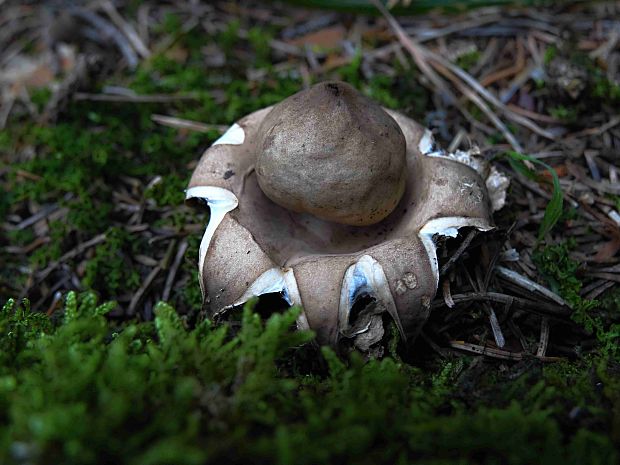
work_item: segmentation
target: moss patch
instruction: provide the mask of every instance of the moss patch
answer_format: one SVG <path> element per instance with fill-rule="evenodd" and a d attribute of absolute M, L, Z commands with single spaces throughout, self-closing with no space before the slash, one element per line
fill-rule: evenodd
<path fill-rule="evenodd" d="M 312 334 L 290 331 L 299 309 L 273 315 L 265 323 L 247 305 L 237 334 L 204 321 L 191 330 L 169 305 L 157 304 L 154 322 L 115 326 L 103 317 L 115 303 L 99 305 L 93 294 L 68 294 L 63 314 L 53 321 L 43 315 L 29 312 L 27 305 L 8 301 L 0 315 L 0 419 L 0 457 L 4 463 L 134 463 L 143 464 L 266 463 L 468 463 L 550 464 L 558 462 L 600 464 L 613 463 L 618 457 L 610 439 L 599 431 L 608 427 L 612 415 L 603 408 L 615 393 L 610 386 L 594 392 L 578 368 L 559 364 L 545 370 L 543 379 L 530 387 L 526 376 L 504 386 L 513 393 L 512 400 L 478 403 L 465 402 L 457 396 L 462 362 L 444 364 L 433 372 L 413 368 L 392 358 L 367 363 L 355 356 L 345 364 L 326 348 L 322 352 L 327 369 L 308 376 L 296 370 L 294 360 L 304 355 L 302 349 L 291 349 L 311 340 Z M 575 407 L 584 408 L 595 421 L 594 428 L 584 429 L 576 422 L 567 426 Z M 610 371 L 601 365 L 597 369 L 604 374 Z"/>

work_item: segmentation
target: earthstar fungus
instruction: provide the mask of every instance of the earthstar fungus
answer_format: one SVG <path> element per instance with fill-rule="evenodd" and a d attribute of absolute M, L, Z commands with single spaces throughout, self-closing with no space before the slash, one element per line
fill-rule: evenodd
<path fill-rule="evenodd" d="M 485 232 L 493 228 L 492 211 L 503 207 L 508 180 L 472 151 L 451 153 L 436 148 L 431 132 L 399 112 L 383 109 L 343 82 L 324 82 L 295 94 L 276 105 L 255 112 L 238 121 L 204 153 L 191 178 L 186 194 L 187 201 L 207 204 L 210 209 L 210 219 L 200 245 L 199 264 L 201 288 L 210 316 L 217 317 L 255 296 L 278 292 L 289 305 L 300 305 L 303 309 L 297 327 L 316 331 L 318 343 L 338 346 L 343 341 L 365 352 L 371 352 L 384 335 L 384 317 L 390 315 L 406 342 L 414 340 L 427 318 L 440 280 L 435 242 L 439 236 L 457 237 L 459 228 L 472 227 Z"/>

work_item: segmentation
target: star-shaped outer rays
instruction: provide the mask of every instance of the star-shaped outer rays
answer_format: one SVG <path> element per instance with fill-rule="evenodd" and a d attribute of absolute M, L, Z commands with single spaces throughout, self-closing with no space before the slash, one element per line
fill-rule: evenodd
<path fill-rule="evenodd" d="M 217 316 L 253 297 L 278 292 L 288 304 L 303 306 L 297 327 L 316 331 L 318 343 L 336 346 L 341 338 L 348 337 L 362 345 L 372 343 L 383 334 L 381 315 L 384 311 L 394 320 L 403 338 L 409 341 L 415 339 L 428 316 L 439 281 L 436 242 L 438 236 L 456 237 L 459 228 L 472 227 L 485 231 L 493 229 L 492 210 L 503 204 L 507 179 L 468 152 L 447 153 L 436 148 L 430 132 L 411 119 L 395 111 L 387 110 L 401 128 L 407 143 L 407 188 L 398 206 L 386 219 L 374 225 L 359 227 L 326 222 L 308 214 L 289 211 L 269 200 L 260 190 L 253 169 L 257 151 L 256 140 L 260 124 L 271 108 L 265 108 L 245 117 L 235 124 L 204 153 L 192 177 L 186 193 L 187 199 L 202 202 L 210 208 L 210 218 L 200 246 L 199 269 L 203 294 L 212 316 Z M 362 297 L 373 303 L 372 310 L 351 314 L 355 304 Z"/>

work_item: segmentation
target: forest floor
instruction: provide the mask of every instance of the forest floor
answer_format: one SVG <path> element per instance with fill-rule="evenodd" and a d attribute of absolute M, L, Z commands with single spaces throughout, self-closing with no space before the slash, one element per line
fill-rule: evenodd
<path fill-rule="evenodd" d="M 568 463 L 608 464 L 620 461 L 620 140 L 620 6 L 616 3 L 567 3 L 546 7 L 490 7 L 459 13 L 434 12 L 394 18 L 389 11 L 368 16 L 250 1 L 177 2 L 103 0 L 69 8 L 64 2 L 0 4 L 0 306 L 0 463 L 200 464 L 207 463 Z M 212 325 L 204 316 L 196 265 L 199 242 L 209 214 L 184 205 L 184 190 L 201 154 L 233 121 L 327 78 L 344 80 L 386 107 L 399 110 L 432 130 L 439 144 L 450 150 L 476 148 L 511 180 L 505 206 L 495 214 L 495 231 L 445 241 L 440 266 L 448 263 L 428 322 L 413 347 L 404 348 L 395 334 L 387 336 L 385 358 L 367 361 L 354 352 L 343 360 L 311 343 L 312 334 L 290 332 L 298 308 L 262 318 L 247 307 L 236 330 Z M 465 252 L 457 248 L 464 238 L 471 242 Z"/>

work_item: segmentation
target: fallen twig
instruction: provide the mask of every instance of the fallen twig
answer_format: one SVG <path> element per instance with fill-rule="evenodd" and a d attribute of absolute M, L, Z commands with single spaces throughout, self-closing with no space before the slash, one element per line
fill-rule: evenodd
<path fill-rule="evenodd" d="M 541 323 L 540 340 L 538 346 L 537 353 L 537 357 L 543 357 L 545 356 L 549 340 L 549 323 L 548 318 L 544 317 L 541 319 Z"/>
<path fill-rule="evenodd" d="M 129 68 L 134 69 L 138 66 L 139 60 L 136 54 L 130 44 L 122 33 L 112 24 L 102 18 L 91 11 L 81 7 L 74 7 L 69 11 L 74 15 L 92 24 L 101 34 L 103 39 L 107 40 L 111 40 L 114 42 L 125 59 Z"/>
<path fill-rule="evenodd" d="M 166 301 L 169 299 L 172 287 L 179 267 L 182 261 L 188 246 L 187 240 L 183 240 L 178 247 L 177 252 L 170 268 L 167 275 L 162 296 L 162 300 Z"/>
<path fill-rule="evenodd" d="M 149 58 L 151 54 L 147 47 L 142 40 L 131 24 L 128 23 L 118 12 L 113 4 L 110 0 L 105 0 L 100 4 L 112 21 L 125 35 L 133 47 L 136 52 L 144 58 Z"/>
<path fill-rule="evenodd" d="M 542 302 L 535 301 L 496 292 L 476 292 L 464 294 L 453 294 L 452 298 L 455 304 L 472 301 L 482 301 L 499 302 L 505 304 L 511 302 L 516 306 L 524 310 L 543 315 L 552 316 L 558 318 L 568 318 L 573 313 L 568 307 Z M 442 306 L 443 302 L 436 301 L 432 306 Z"/>
<path fill-rule="evenodd" d="M 564 299 L 563 299 L 555 293 L 541 285 L 525 277 L 514 271 L 498 265 L 495 269 L 498 275 L 527 290 L 533 292 L 537 292 L 563 306 L 569 306 Z"/>
<path fill-rule="evenodd" d="M 82 253 L 86 250 L 105 241 L 106 239 L 106 234 L 102 233 L 94 237 L 88 241 L 78 244 L 74 249 L 66 253 L 57 260 L 53 262 L 40 272 L 39 272 L 37 277 L 39 282 L 46 278 L 52 272 L 59 266 L 63 263 L 77 256 Z"/>
<path fill-rule="evenodd" d="M 170 103 L 187 100 L 199 100 L 200 96 L 196 94 L 183 94 L 179 95 L 173 94 L 162 94 L 140 95 L 121 95 L 103 94 L 81 93 L 76 93 L 73 98 L 74 100 L 79 101 L 85 100 L 90 101 L 115 102 L 120 103 Z"/>
<path fill-rule="evenodd" d="M 127 312 L 127 316 L 134 316 L 136 308 L 145 293 L 150 287 L 154 280 L 162 269 L 160 265 L 158 265 L 151 271 L 147 277 L 143 282 L 141 286 L 135 293 L 132 297 Z"/>
<path fill-rule="evenodd" d="M 228 126 L 222 125 L 207 124 L 165 115 L 153 114 L 150 118 L 155 122 L 170 127 L 180 129 L 187 129 L 200 132 L 208 132 L 214 130 L 224 133 L 228 128 Z"/>
<path fill-rule="evenodd" d="M 450 347 L 465 351 L 498 359 L 518 361 L 524 359 L 524 354 L 521 352 L 513 352 L 486 346 L 483 346 L 462 341 L 450 341 L 449 343 Z M 543 361 L 550 362 L 556 362 L 564 359 L 560 357 L 548 357 L 535 355 L 535 357 Z"/>
<path fill-rule="evenodd" d="M 454 264 L 461 256 L 463 253 L 469 246 L 471 242 L 477 234 L 477 230 L 473 229 L 468 234 L 465 238 L 461 243 L 458 248 L 445 264 L 444 264 L 440 270 L 440 276 L 443 276 Z"/>

